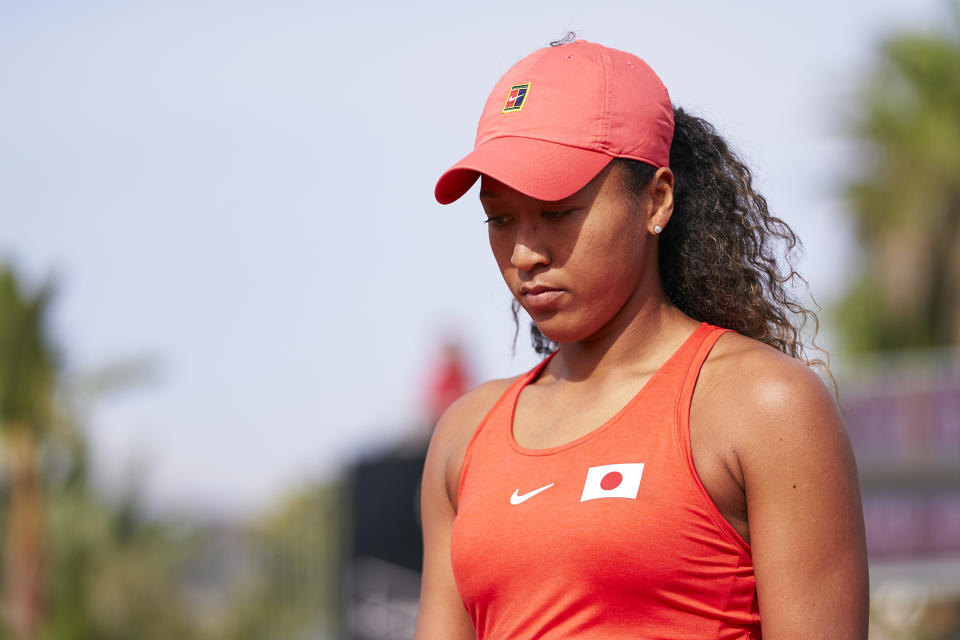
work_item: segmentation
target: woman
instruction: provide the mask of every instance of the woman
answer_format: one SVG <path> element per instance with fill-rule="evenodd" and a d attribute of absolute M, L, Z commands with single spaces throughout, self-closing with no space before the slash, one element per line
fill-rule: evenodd
<path fill-rule="evenodd" d="M 790 317 L 808 315 L 789 296 L 775 258 L 778 241 L 792 247 L 796 238 L 752 189 L 749 172 L 708 124 L 675 108 L 657 75 L 633 55 L 580 40 L 538 50 L 510 69 L 492 91 L 480 120 L 475 150 L 440 178 L 436 198 L 444 204 L 461 197 L 479 177 L 492 250 L 509 290 L 533 320 L 534 345 L 549 357 L 523 377 L 487 382 L 458 400 L 440 419 L 427 455 L 422 492 L 425 556 L 417 639 L 632 638 L 866 638 L 868 593 L 863 523 L 853 456 L 833 396 L 809 367 Z"/>

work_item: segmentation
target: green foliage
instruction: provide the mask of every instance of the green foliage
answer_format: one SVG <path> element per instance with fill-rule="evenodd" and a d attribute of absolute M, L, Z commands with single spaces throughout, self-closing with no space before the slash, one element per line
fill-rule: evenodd
<path fill-rule="evenodd" d="M 314 486 L 293 493 L 253 525 L 223 524 L 145 516 L 141 495 L 131 486 L 120 488 L 121 497 L 109 499 L 90 487 L 88 449 L 81 425 L 84 407 L 107 391 L 149 379 L 153 368 L 141 358 L 113 364 L 67 386 L 60 376 L 45 324 L 54 291 L 48 286 L 27 294 L 13 270 L 0 266 L 0 451 L 15 463 L 0 464 L 0 530 L 7 548 L 4 557 L 5 583 L 24 585 L 22 602 L 35 602 L 29 624 L 13 624 L 9 615 L 0 626 L 0 639 L 65 640 L 240 640 L 321 637 L 334 626 L 338 603 L 337 564 L 340 526 L 339 495 L 332 487 Z M 25 582 L 8 570 L 20 544 L 35 557 L 45 579 Z M 39 489 L 24 493 L 23 486 Z M 31 526 L 23 526 L 25 513 Z"/>
<path fill-rule="evenodd" d="M 19 428 L 42 429 L 51 423 L 55 370 L 54 356 L 46 335 L 46 318 L 53 291 L 51 286 L 45 286 L 33 295 L 23 291 L 15 272 L 0 265 L 0 428 L 9 428 L 15 424 Z"/>
<path fill-rule="evenodd" d="M 197 638 L 180 599 L 176 571 L 182 551 L 178 540 L 158 526 L 138 517 L 138 500 L 133 493 L 116 505 L 90 491 L 87 481 L 87 445 L 77 425 L 76 412 L 63 388 L 47 325 L 54 289 L 48 285 L 28 293 L 13 269 L 0 265 L 0 442 L 4 456 L 0 517 L 5 548 L 3 558 L 4 607 L 18 613 L 5 615 L 0 638 L 28 638 L 40 640 L 103 640 Z M 37 579 L 34 567 L 42 567 L 42 579 Z"/>
<path fill-rule="evenodd" d="M 950 4 L 951 16 L 942 33 L 898 35 L 888 40 L 861 91 L 862 112 L 853 129 L 863 148 L 865 159 L 862 174 L 848 185 L 847 195 L 863 247 L 864 269 L 837 310 L 836 319 L 850 351 L 876 351 L 914 347 L 933 347 L 960 343 L 960 2 Z"/>
<path fill-rule="evenodd" d="M 339 494 L 333 487 L 316 486 L 305 488 L 291 494 L 250 530 L 250 548 L 253 552 L 255 571 L 230 594 L 229 603 L 214 636 L 219 640 L 270 640 L 274 638 L 309 638 L 324 637 L 334 626 L 339 593 L 337 560 L 340 542 L 338 535 L 341 521 Z"/>
<path fill-rule="evenodd" d="M 172 523 L 157 523 L 130 513 L 136 510 L 137 495 L 132 493 L 114 505 L 78 487 L 55 496 L 49 508 L 47 542 L 49 551 L 48 610 L 42 640 L 64 640 L 80 638 L 95 640 L 161 640 L 171 638 L 197 638 L 201 637 L 181 594 L 177 571 L 189 548 L 184 537 Z"/>
<path fill-rule="evenodd" d="M 51 429 L 54 416 L 54 392 L 57 370 L 47 332 L 47 315 L 53 291 L 48 285 L 35 294 L 24 292 L 13 270 L 0 265 L 0 444 L 2 448 L 6 485 L 3 550 L 2 605 L 3 620 L 14 638 L 34 638 L 42 623 L 41 601 L 43 594 L 41 571 L 43 564 L 43 477 L 38 467 L 40 446 Z"/>

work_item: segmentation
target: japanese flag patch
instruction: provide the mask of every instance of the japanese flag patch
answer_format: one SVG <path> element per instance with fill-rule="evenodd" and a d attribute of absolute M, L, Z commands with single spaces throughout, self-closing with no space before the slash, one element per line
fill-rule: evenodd
<path fill-rule="evenodd" d="M 506 102 L 501 112 L 504 113 L 512 112 L 521 110 L 530 87 L 530 82 L 511 86 Z"/>
<path fill-rule="evenodd" d="M 637 499 L 644 463 L 627 463 L 623 464 L 613 464 L 594 467 L 589 467 L 580 502 L 603 498 L 623 498 L 632 500 Z"/>

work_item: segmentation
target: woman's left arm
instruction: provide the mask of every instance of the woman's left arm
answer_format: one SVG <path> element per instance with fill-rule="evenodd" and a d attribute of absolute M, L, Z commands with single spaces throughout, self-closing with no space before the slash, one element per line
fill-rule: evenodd
<path fill-rule="evenodd" d="M 775 366 L 768 360 L 741 379 L 738 414 L 741 439 L 738 453 L 746 496 L 749 532 L 756 577 L 761 620 L 764 640 L 867 639 L 869 600 L 866 546 L 861 502 L 854 456 L 839 411 L 831 393 L 813 371 L 800 363 L 778 359 Z"/>

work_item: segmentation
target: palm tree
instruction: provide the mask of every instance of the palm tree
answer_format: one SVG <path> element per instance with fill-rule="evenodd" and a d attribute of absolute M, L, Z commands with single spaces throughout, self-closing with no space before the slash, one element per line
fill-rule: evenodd
<path fill-rule="evenodd" d="M 3 615 L 15 638 L 31 638 L 38 632 L 42 618 L 41 604 L 43 561 L 43 492 L 38 460 L 39 445 L 54 420 L 54 394 L 56 378 L 55 356 L 47 333 L 47 318 L 53 289 L 46 285 L 33 294 L 23 291 L 12 269 L 0 266 L 0 439 L 5 455 L 9 502 L 7 506 L 3 577 Z"/>
<path fill-rule="evenodd" d="M 855 134 L 863 146 L 867 160 L 862 174 L 847 189 L 848 201 L 856 222 L 864 257 L 864 270 L 838 309 L 837 319 L 848 347 L 855 352 L 960 344 L 960 3 L 949 4 L 951 15 L 942 33 L 899 35 L 885 42 L 880 59 L 862 89 L 862 115 L 855 124 Z"/>

